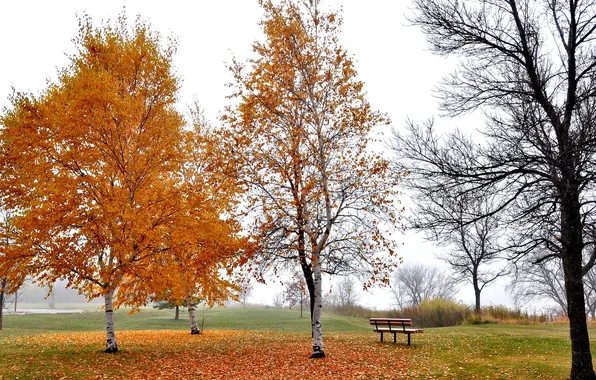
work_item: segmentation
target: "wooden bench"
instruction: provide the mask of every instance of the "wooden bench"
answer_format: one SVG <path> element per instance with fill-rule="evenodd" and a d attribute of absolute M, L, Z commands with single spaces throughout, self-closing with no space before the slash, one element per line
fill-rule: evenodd
<path fill-rule="evenodd" d="M 417 333 L 423 333 L 423 330 L 414 328 L 411 328 L 412 324 L 411 319 L 399 318 L 369 318 L 369 324 L 375 327 L 373 331 L 380 333 L 380 339 L 383 343 L 383 334 L 386 332 L 393 333 L 394 337 L 394 343 L 396 343 L 396 333 L 408 334 L 408 345 L 410 345 L 410 335 Z"/>

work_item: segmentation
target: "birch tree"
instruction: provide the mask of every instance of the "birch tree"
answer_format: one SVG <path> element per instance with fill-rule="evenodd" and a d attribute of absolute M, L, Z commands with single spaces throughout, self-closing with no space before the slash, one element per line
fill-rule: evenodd
<path fill-rule="evenodd" d="M 232 99 L 238 102 L 226 110 L 225 117 L 228 155 L 240 163 L 241 170 L 237 173 L 250 191 L 246 202 L 254 219 L 253 234 L 258 241 L 259 249 L 253 261 L 258 272 L 301 268 L 309 292 L 313 340 L 312 358 L 324 357 L 321 317 L 322 303 L 322 275 L 357 273 L 365 277 L 368 285 L 376 281 L 389 283 L 388 271 L 396 264 L 393 242 L 387 238 L 398 216 L 393 206 L 395 184 L 389 175 L 389 162 L 368 150 L 369 133 L 374 126 L 387 124 L 386 116 L 372 110 L 364 96 L 363 83 L 357 80 L 352 59 L 338 41 L 341 18 L 335 13 L 322 11 L 318 1 L 287 0 L 277 3 L 260 1 L 264 11 L 262 26 L 266 39 L 253 44 L 254 57 L 246 65 L 235 60 L 230 68 L 234 76 Z"/>
<path fill-rule="evenodd" d="M 205 226 L 218 230 L 208 222 L 219 220 L 219 207 L 212 197 L 213 191 L 219 192 L 222 200 L 227 201 L 226 192 L 209 186 L 200 170 L 188 175 L 197 137 L 175 108 L 179 82 L 173 71 L 172 58 L 175 51 L 175 42 L 166 43 L 146 24 L 138 19 L 130 28 L 125 17 L 121 15 L 117 22 L 94 28 L 88 18 L 81 19 L 79 33 L 75 41 L 77 52 L 70 57 L 70 64 L 58 73 L 58 82 L 50 84 L 39 96 L 16 93 L 2 118 L 0 163 L 3 175 L 0 182 L 1 203 L 14 215 L 15 244 L 5 251 L 6 262 L 14 264 L 19 272 L 29 274 L 43 284 L 50 284 L 59 279 L 65 279 L 89 298 L 103 297 L 105 301 L 106 327 L 106 353 L 118 351 L 114 325 L 114 309 L 121 305 L 136 307 L 145 304 L 151 295 L 165 291 L 168 278 L 177 274 L 176 258 L 201 246 L 201 239 L 217 241 L 228 234 L 220 232 L 206 236 Z M 216 250 L 200 250 L 189 270 L 215 261 Z"/>

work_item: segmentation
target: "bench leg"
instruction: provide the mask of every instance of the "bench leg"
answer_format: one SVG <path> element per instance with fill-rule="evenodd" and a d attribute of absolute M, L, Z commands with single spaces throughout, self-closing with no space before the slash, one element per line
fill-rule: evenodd
<path fill-rule="evenodd" d="M 383 332 L 380 332 L 381 336 L 380 334 L 380 341 L 383 342 Z"/>
<path fill-rule="evenodd" d="M 408 336 L 408 345 L 410 345 L 410 335 L 412 334 L 407 334 Z"/>
<path fill-rule="evenodd" d="M 394 344 L 396 344 L 396 333 L 394 333 Z"/>

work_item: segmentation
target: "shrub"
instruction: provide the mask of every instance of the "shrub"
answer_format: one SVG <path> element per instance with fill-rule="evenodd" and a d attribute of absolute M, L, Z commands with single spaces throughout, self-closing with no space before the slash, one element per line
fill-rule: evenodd
<path fill-rule="evenodd" d="M 435 299 L 431 300 L 426 300 L 414 307 L 407 307 L 400 311 L 401 316 L 412 319 L 415 326 L 420 327 L 439 327 L 460 325 L 471 312 L 468 306 L 448 300 L 440 299 Z"/>
<path fill-rule="evenodd" d="M 465 318 L 465 323 L 470 324 L 480 324 L 497 323 L 497 321 L 494 317 L 487 315 L 472 313 Z"/>
<path fill-rule="evenodd" d="M 555 321 L 555 316 L 548 314 L 529 313 L 518 309 L 510 309 L 503 305 L 483 307 L 478 315 L 473 313 L 472 308 L 463 304 L 443 299 L 433 299 L 424 301 L 417 306 L 383 311 L 370 309 L 359 305 L 348 305 L 344 306 L 326 305 L 325 311 L 341 315 L 362 318 L 381 317 L 402 318 L 411 318 L 415 327 L 442 327 L 459 325 L 463 323 L 474 324 L 500 323 L 517 324 L 535 324 Z"/>
<path fill-rule="evenodd" d="M 531 324 L 544 323 L 552 320 L 554 318 L 547 314 L 529 313 L 520 309 L 511 309 L 501 305 L 493 306 L 492 305 L 481 308 L 481 312 L 478 314 L 472 314 L 466 318 L 466 323 L 474 324 L 491 323 L 523 324 Z"/>
<path fill-rule="evenodd" d="M 332 305 L 326 306 L 326 311 L 340 315 L 364 318 L 377 317 L 392 317 L 397 318 L 402 317 L 412 319 L 413 323 L 416 327 L 435 327 L 452 326 L 461 324 L 470 313 L 469 307 L 452 301 L 440 299 L 434 299 L 432 300 L 426 300 L 417 306 L 413 307 L 408 307 L 401 310 L 396 309 L 383 311 L 373 310 L 362 306 L 356 305 L 336 306 Z"/>

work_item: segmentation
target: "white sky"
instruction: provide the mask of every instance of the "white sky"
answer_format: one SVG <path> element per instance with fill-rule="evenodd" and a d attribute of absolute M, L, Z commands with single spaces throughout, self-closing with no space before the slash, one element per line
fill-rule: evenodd
<path fill-rule="evenodd" d="M 18 91 L 37 93 L 45 87 L 47 79 L 55 79 L 57 69 L 65 66 L 68 61 L 66 54 L 75 52 L 72 40 L 77 34 L 78 25 L 76 15 L 89 14 L 98 26 L 102 20 L 115 20 L 124 7 L 130 20 L 139 15 L 165 36 L 173 35 L 179 37 L 179 49 L 174 61 L 179 75 L 184 79 L 180 101 L 182 110 L 196 97 L 206 109 L 206 116 L 214 123 L 227 102 L 226 97 L 231 91 L 224 85 L 232 80 L 225 64 L 234 56 L 241 60 L 249 56 L 251 43 L 262 34 L 257 24 L 262 14 L 256 0 L 136 1 L 132 0 L 76 1 L 0 1 L 0 31 L 3 53 L 0 62 L 0 105 L 6 106 L 12 86 Z M 439 80 L 454 68 L 456 62 L 431 55 L 423 36 L 417 28 L 407 26 L 406 16 L 410 2 L 406 0 L 328 0 L 324 3 L 336 8 L 343 7 L 344 23 L 341 43 L 355 57 L 356 67 L 368 93 L 368 99 L 373 107 L 389 114 L 396 128 L 402 127 L 407 117 L 420 122 L 437 115 L 437 102 L 432 95 L 432 90 Z M 400 252 L 405 262 L 416 261 L 439 265 L 444 265 L 433 257 L 437 249 L 412 232 L 408 232 L 399 239 L 404 243 Z M 483 304 L 511 304 L 502 282 L 483 291 Z M 361 294 L 360 300 L 363 305 L 385 308 L 390 306 L 389 294 L 376 289 L 372 294 Z M 280 286 L 257 286 L 252 301 L 271 304 L 272 294 L 281 290 Z M 460 299 L 469 304 L 473 304 L 473 290 L 467 284 L 460 293 Z M 459 125 L 469 130 L 482 126 L 472 125 L 471 120 L 479 120 L 467 118 Z M 455 121 L 439 121 L 438 125 L 456 125 Z"/>

